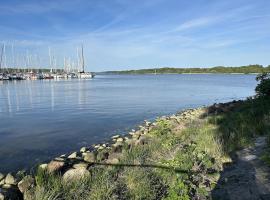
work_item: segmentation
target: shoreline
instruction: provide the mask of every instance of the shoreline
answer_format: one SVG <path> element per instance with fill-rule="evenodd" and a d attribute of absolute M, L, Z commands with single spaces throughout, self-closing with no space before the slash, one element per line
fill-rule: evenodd
<path fill-rule="evenodd" d="M 139 126 L 137 130 L 133 130 L 126 134 L 113 136 L 109 139 L 103 140 L 108 142 L 81 147 L 80 150 L 58 156 L 46 163 L 40 164 L 29 174 L 22 173 L 19 171 L 15 176 L 14 173 L 9 173 L 5 175 L 0 173 L 0 198 L 1 196 L 1 191 L 10 191 L 21 198 L 29 199 L 24 196 L 31 196 L 31 188 L 34 188 L 38 180 L 39 174 L 44 172 L 54 176 L 55 175 L 59 176 L 63 182 L 77 181 L 92 175 L 91 171 L 96 168 L 103 167 L 111 168 L 118 167 L 139 167 L 140 163 L 127 164 L 122 162 L 123 155 L 127 153 L 126 150 L 136 148 L 140 148 L 149 144 L 149 140 L 156 139 L 152 132 L 162 131 L 162 127 L 159 126 L 165 123 L 173 123 L 180 131 L 185 130 L 188 124 L 191 124 L 200 118 L 219 113 L 227 112 L 242 104 L 245 100 L 235 100 L 230 102 L 214 104 L 213 105 L 200 107 L 193 109 L 186 109 L 171 115 L 158 117 L 152 122 L 144 120 L 144 123 Z M 232 162 L 230 158 L 226 157 L 222 158 L 217 157 L 214 171 L 222 171 L 222 166 L 224 162 Z M 181 173 L 185 174 L 191 172 L 180 169 L 173 168 Z M 172 170 L 166 165 L 162 166 L 163 170 Z M 160 168 L 160 165 L 149 165 L 144 166 Z M 211 181 L 215 182 L 218 180 L 219 176 L 215 176 Z M 199 172 L 205 174 L 202 176 L 209 176 L 203 172 Z M 193 141 L 187 145 L 193 145 Z M 185 145 L 185 141 L 180 142 Z"/>

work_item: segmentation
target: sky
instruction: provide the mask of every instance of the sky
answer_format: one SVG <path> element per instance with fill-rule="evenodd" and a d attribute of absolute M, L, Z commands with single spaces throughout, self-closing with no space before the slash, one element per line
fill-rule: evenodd
<path fill-rule="evenodd" d="M 63 66 L 64 59 L 75 66 L 77 62 L 77 48 L 83 44 L 85 53 L 86 67 L 89 71 L 100 71 L 165 67 L 201 67 L 224 66 L 236 66 L 252 64 L 261 64 L 265 66 L 270 64 L 270 0 L 156 0 L 42 0 L 0 0 L 0 42 L 2 47 L 5 43 L 5 51 L 2 66 L 20 66 L 31 65 L 37 67 L 50 67 L 49 50 L 51 51 L 52 63 L 57 66 Z"/>

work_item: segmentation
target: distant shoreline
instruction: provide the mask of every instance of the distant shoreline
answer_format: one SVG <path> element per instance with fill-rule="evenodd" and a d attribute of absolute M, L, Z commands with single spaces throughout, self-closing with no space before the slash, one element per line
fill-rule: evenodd
<path fill-rule="evenodd" d="M 222 74 L 231 75 L 257 75 L 261 73 L 155 73 L 157 74 L 153 73 L 112 73 L 102 72 L 100 73 L 96 73 L 99 75 L 200 75 L 198 74 L 207 75 L 209 74 L 214 75 Z"/>
<path fill-rule="evenodd" d="M 175 68 L 171 67 L 155 68 L 142 69 L 126 70 L 112 71 L 108 71 L 100 72 L 100 74 L 259 74 L 265 72 L 270 72 L 270 66 L 266 67 L 256 64 L 255 65 L 251 65 L 235 67 L 226 67 L 222 66 L 207 68 L 196 68 L 198 67 L 192 68 Z"/>

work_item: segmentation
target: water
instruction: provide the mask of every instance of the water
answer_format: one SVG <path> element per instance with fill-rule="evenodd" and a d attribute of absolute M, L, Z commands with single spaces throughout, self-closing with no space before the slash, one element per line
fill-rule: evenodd
<path fill-rule="evenodd" d="M 92 80 L 66 80 L 56 81 L 52 80 L 34 81 L 0 82 L 0 171 L 5 172 L 28 168 L 38 163 L 51 159 L 56 156 L 76 150 L 83 146 L 103 141 L 115 133 L 123 133 L 135 127 L 145 119 L 153 120 L 156 116 L 171 114 L 183 109 L 207 105 L 217 102 L 224 102 L 236 99 L 241 99 L 254 94 L 256 84 L 254 75 L 105 75 L 101 75 Z"/>

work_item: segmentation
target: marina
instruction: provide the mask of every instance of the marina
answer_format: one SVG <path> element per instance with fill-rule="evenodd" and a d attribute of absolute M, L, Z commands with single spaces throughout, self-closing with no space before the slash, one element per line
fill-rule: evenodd
<path fill-rule="evenodd" d="M 20 66 L 16 66 L 14 58 L 15 57 L 14 53 L 14 49 L 13 45 L 11 46 L 12 58 L 11 63 L 14 65 L 9 66 L 7 65 L 6 46 L 7 45 L 3 44 L 1 49 L 0 60 L 0 81 L 24 80 L 31 80 L 54 79 L 90 79 L 95 77 L 95 73 L 91 72 L 85 72 L 85 63 L 83 46 L 81 46 L 80 51 L 77 47 L 77 62 L 72 62 L 70 58 L 68 59 L 64 58 L 64 63 L 62 67 L 57 65 L 55 57 L 51 55 L 51 50 L 49 47 L 49 68 L 41 68 L 39 64 L 37 65 L 40 67 L 33 67 L 34 65 L 33 64 L 34 62 L 30 55 L 26 54 L 25 67 Z M 27 67 L 28 66 L 32 66 L 32 67 Z"/>

